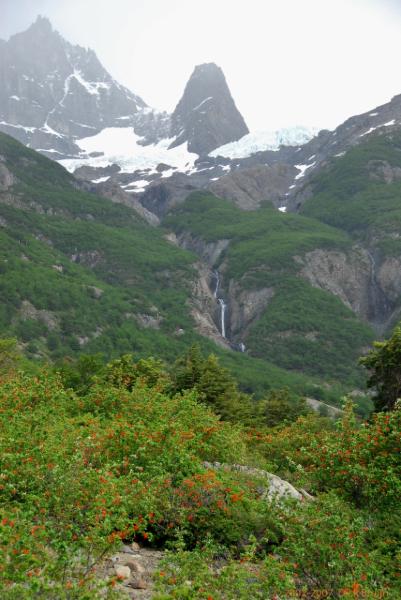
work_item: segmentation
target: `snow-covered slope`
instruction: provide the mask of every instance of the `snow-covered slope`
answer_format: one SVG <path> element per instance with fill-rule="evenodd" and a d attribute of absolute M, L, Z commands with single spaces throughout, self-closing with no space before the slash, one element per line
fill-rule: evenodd
<path fill-rule="evenodd" d="M 318 133 L 318 129 L 311 127 L 296 126 L 272 131 L 260 131 L 252 132 L 242 137 L 240 140 L 226 144 L 214 150 L 210 154 L 211 158 L 220 156 L 233 159 L 240 158 L 246 158 L 257 152 L 269 150 L 276 151 L 280 149 L 280 146 L 300 146 L 308 142 Z"/>
<path fill-rule="evenodd" d="M 81 157 L 74 159 L 67 159 L 58 161 L 66 168 L 72 172 L 81 167 L 103 168 L 116 163 L 121 168 L 120 173 L 132 173 L 138 170 L 149 171 L 148 175 L 155 171 L 157 166 L 161 164 L 168 165 L 172 171 L 187 172 L 191 170 L 198 155 L 188 152 L 186 143 L 176 147 L 168 149 L 174 140 L 170 138 L 163 139 L 158 144 L 142 145 L 143 138 L 137 135 L 132 127 L 126 128 L 105 128 L 97 135 L 76 140 L 76 144 L 82 149 Z M 164 173 L 169 173 L 168 169 Z"/>

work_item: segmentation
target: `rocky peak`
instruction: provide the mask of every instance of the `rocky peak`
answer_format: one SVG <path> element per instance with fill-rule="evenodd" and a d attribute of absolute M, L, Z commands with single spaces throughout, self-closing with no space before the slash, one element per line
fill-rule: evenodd
<path fill-rule="evenodd" d="M 54 159 L 79 153 L 75 140 L 93 135 L 105 128 L 133 124 L 136 114 L 146 107 L 146 102 L 116 82 L 101 64 L 94 51 L 69 43 L 54 29 L 47 18 L 40 17 L 25 31 L 14 35 L 6 42 L 0 45 L 0 130 L 11 135 L 30 147 L 46 152 Z"/>
<path fill-rule="evenodd" d="M 39 35 L 45 35 L 53 33 L 53 29 L 52 25 L 50 21 L 46 16 L 38 15 L 36 21 L 31 25 L 27 31 Z"/>
<path fill-rule="evenodd" d="M 207 154 L 212 150 L 222 145 L 239 139 L 249 132 L 244 120 L 237 108 L 232 97 L 224 75 L 222 69 L 213 63 L 208 63 L 196 66 L 185 88 L 184 93 L 172 116 L 171 135 L 176 138 L 171 147 L 187 142 L 189 151 L 201 154 Z"/>

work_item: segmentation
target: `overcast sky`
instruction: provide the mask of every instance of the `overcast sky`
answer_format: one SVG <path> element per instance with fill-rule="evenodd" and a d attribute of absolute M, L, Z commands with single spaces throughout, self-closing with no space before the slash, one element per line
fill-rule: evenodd
<path fill-rule="evenodd" d="M 0 0 L 0 37 L 6 39 L 14 33 L 26 29 L 39 13 L 48 16 L 57 30 L 71 42 L 93 48 L 113 77 L 137 93 L 151 106 L 172 111 L 194 66 L 204 62 L 215 62 L 222 67 L 237 105 L 251 129 L 273 129 L 297 124 L 333 128 L 351 115 L 361 113 L 387 101 L 395 94 L 401 93 L 401 0 Z"/>

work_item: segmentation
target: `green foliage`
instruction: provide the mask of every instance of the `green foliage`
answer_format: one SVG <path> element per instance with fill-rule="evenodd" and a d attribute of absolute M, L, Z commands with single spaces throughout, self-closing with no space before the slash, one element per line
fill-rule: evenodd
<path fill-rule="evenodd" d="M 259 404 L 259 409 L 263 416 L 263 422 L 269 427 L 273 427 L 277 425 L 295 421 L 302 415 L 309 413 L 305 400 L 297 397 L 292 397 L 287 389 L 271 391 L 266 398 L 261 400 Z"/>
<path fill-rule="evenodd" d="M 394 592 L 396 594 L 397 566 L 390 563 L 388 572 L 383 574 L 380 557 L 374 548 L 370 548 L 368 542 L 368 514 L 356 514 L 348 505 L 333 494 L 322 496 L 314 503 L 306 503 L 291 515 L 284 513 L 281 518 L 286 521 L 286 537 L 281 549 L 284 556 L 293 564 L 293 572 L 303 593 L 301 597 L 348 598 L 362 598 L 393 597 L 386 595 L 386 588 L 392 586 L 391 579 L 395 583 Z"/>
<path fill-rule="evenodd" d="M 302 371 L 317 377 L 323 378 L 327 381 L 346 380 L 355 385 L 361 385 L 363 381 L 363 371 L 355 366 L 361 350 L 372 342 L 374 337 L 371 328 L 362 322 L 337 298 L 319 289 L 312 287 L 300 278 L 290 278 L 279 283 L 274 295 L 262 317 L 251 328 L 247 341 L 256 356 L 265 357 L 285 369 Z"/>
<path fill-rule="evenodd" d="M 5 375 L 3 374 L 8 373 L 15 368 L 19 361 L 21 357 L 17 349 L 17 340 L 13 338 L 7 339 L 0 339 L 0 375 Z"/>
<path fill-rule="evenodd" d="M 334 490 L 359 506 L 366 506 L 372 509 L 387 507 L 396 509 L 401 491 L 401 411 L 385 414 L 381 413 L 374 415 L 369 425 L 358 426 L 354 416 L 352 404 L 348 402 L 343 418 L 338 424 L 335 433 L 324 434 L 305 451 L 309 464 L 305 463 L 312 477 L 313 486 L 320 490 Z"/>
<path fill-rule="evenodd" d="M 346 155 L 330 162 L 327 168 L 312 180 L 313 197 L 306 202 L 302 210 L 303 215 L 318 219 L 323 222 L 351 233 L 352 235 L 366 239 L 373 233 L 383 235 L 394 231 L 398 232 L 401 224 L 401 209 L 400 198 L 401 186 L 399 182 L 386 183 L 383 174 L 383 162 L 393 167 L 401 167 L 400 159 L 401 137 L 399 133 L 389 135 L 375 135 L 347 151 Z"/>
<path fill-rule="evenodd" d="M 101 366 L 99 357 L 85 357 L 59 374 L 45 369 L 34 374 L 11 372 L 0 384 L 0 595 L 7 599 L 61 598 L 96 599 L 112 591 L 96 580 L 92 567 L 117 548 L 119 542 L 135 540 L 179 549 L 168 557 L 163 573 L 158 574 L 160 598 L 224 598 L 235 591 L 240 598 L 274 598 L 279 594 L 312 594 L 329 589 L 327 598 L 352 597 L 355 591 L 373 600 L 378 590 L 385 590 L 390 599 L 398 584 L 396 566 L 399 555 L 400 432 L 399 411 L 376 415 L 373 421 L 360 426 L 348 411 L 339 427 L 316 415 L 307 415 L 288 425 L 265 429 L 260 423 L 260 413 L 253 413 L 257 429 L 221 421 L 208 406 L 215 406 L 226 389 L 237 394 L 235 383 L 212 357 L 204 359 L 194 347 L 170 374 L 155 358 L 134 362 L 129 355 Z M 265 483 L 253 472 L 209 468 L 212 463 L 251 464 L 282 474 L 317 495 L 314 502 L 268 502 L 263 495 Z M 287 393 L 280 392 L 269 399 L 291 403 Z M 217 380 L 215 388 L 202 376 L 209 370 Z"/>
<path fill-rule="evenodd" d="M 388 411 L 394 409 L 398 400 L 401 398 L 401 327 L 397 327 L 389 340 L 382 342 L 374 342 L 374 349 L 366 356 L 360 359 L 360 363 L 369 371 L 368 387 L 374 390 L 373 400 L 376 411 Z"/>
<path fill-rule="evenodd" d="M 255 418 L 255 408 L 251 398 L 239 391 L 237 382 L 225 368 L 221 366 L 215 355 L 209 355 L 206 359 L 202 356 L 200 347 L 195 345 L 190 348 L 188 352 L 177 360 L 172 370 L 173 390 L 179 392 L 193 388 L 197 390 L 200 399 L 213 408 L 223 419 L 237 421 L 244 423 Z"/>
<path fill-rule="evenodd" d="M 164 224 L 179 233 L 185 231 L 207 242 L 224 239 L 230 241 L 226 250 L 220 255 L 219 262 L 223 264 L 223 281 L 234 279 L 242 290 L 270 288 L 272 297 L 260 317 L 251 325 L 245 339 L 248 351 L 254 357 L 266 359 L 284 370 L 301 372 L 313 377 L 345 382 L 350 386 L 360 385 L 363 380 L 362 369 L 355 363 L 363 348 L 375 339 L 372 329 L 356 317 L 354 313 L 332 294 L 312 286 L 300 276 L 303 255 L 315 248 L 346 251 L 351 247 L 350 239 L 342 232 L 311 219 L 294 214 L 284 214 L 267 205 L 256 211 L 242 211 L 228 201 L 220 199 L 203 192 L 192 194 L 164 220 Z"/>
<path fill-rule="evenodd" d="M 276 560 L 272 555 L 268 555 L 263 561 L 255 561 L 254 547 L 250 544 L 243 554 L 240 562 L 230 559 L 222 561 L 221 557 L 225 549 L 208 541 L 205 545 L 199 546 L 191 552 L 183 550 L 168 554 L 156 576 L 157 588 L 159 593 L 155 595 L 155 600 L 168 600 L 172 599 L 185 600 L 224 600 L 228 598 L 234 598 L 242 600 L 248 600 L 256 598 L 268 600 L 280 597 L 285 594 L 289 597 L 296 596 L 296 586 L 289 567 L 281 561 Z"/>
<path fill-rule="evenodd" d="M 223 256 L 228 263 L 226 274 L 228 278 L 241 279 L 244 275 L 248 286 L 259 287 L 261 282 L 269 284 L 275 283 L 284 273 L 296 273 L 299 268 L 293 259 L 294 255 L 301 255 L 317 247 L 324 248 L 348 248 L 348 239 L 344 234 L 317 221 L 292 214 L 283 214 L 267 204 L 258 211 L 242 211 L 227 200 L 219 199 L 205 192 L 196 192 L 191 195 L 165 219 L 164 224 L 178 232 L 188 231 L 207 242 L 225 239 L 233 241 Z"/>
<path fill-rule="evenodd" d="M 3 202 L 0 193 L 0 215 L 8 226 L 0 228 L 0 330 L 5 337 L 17 337 L 25 354 L 34 359 L 51 359 L 59 362 L 69 356 L 70 367 L 79 354 L 90 355 L 102 354 L 107 361 L 123 354 L 134 354 L 136 358 L 154 355 L 171 364 L 193 344 L 198 342 L 205 353 L 215 352 L 225 367 L 239 379 L 241 389 L 262 397 L 270 387 L 288 387 L 300 393 L 315 383 L 301 374 L 288 372 L 265 360 L 219 349 L 211 342 L 195 332 L 187 301 L 194 272 L 191 266 L 194 256 L 165 241 L 162 230 L 148 225 L 130 208 L 79 190 L 73 177 L 55 163 L 25 147 L 6 135 L 0 133 L 0 151 L 7 167 L 16 176 L 16 183 Z M 143 327 L 143 316 L 155 318 L 157 329 Z M 76 388 L 83 374 L 75 373 L 76 381 L 69 384 Z M 249 234 L 256 223 L 255 219 L 250 225 Z M 179 329 L 185 332 L 177 336 Z"/>

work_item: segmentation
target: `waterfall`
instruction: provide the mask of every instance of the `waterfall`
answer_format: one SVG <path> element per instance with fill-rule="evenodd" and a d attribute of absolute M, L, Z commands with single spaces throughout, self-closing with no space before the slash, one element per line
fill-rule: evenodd
<path fill-rule="evenodd" d="M 225 317 L 226 305 L 223 299 L 222 298 L 218 298 L 218 302 L 220 306 L 221 326 L 221 334 L 223 338 L 226 338 L 225 323 Z"/>
<path fill-rule="evenodd" d="M 214 298 L 218 299 L 217 298 L 217 296 L 219 289 L 220 283 L 220 279 L 218 271 L 214 271 L 214 275 L 216 282 L 215 289 L 213 295 L 214 293 Z"/>

